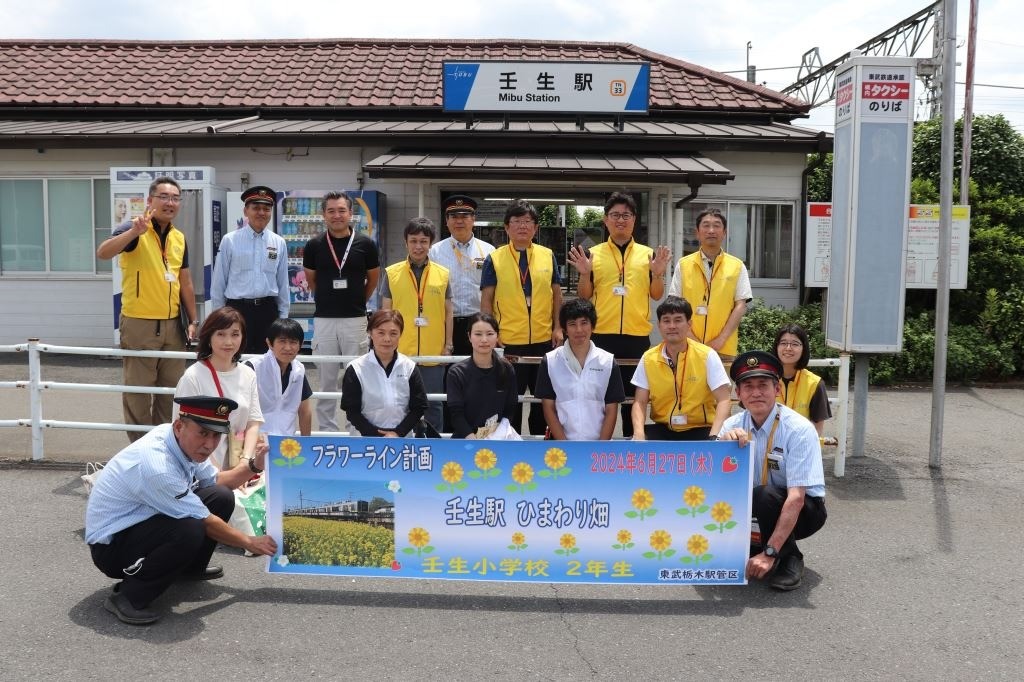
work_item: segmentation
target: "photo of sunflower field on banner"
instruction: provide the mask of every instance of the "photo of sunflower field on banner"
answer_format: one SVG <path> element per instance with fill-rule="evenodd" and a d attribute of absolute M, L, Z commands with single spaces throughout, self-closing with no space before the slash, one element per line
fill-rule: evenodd
<path fill-rule="evenodd" d="M 268 572 L 358 576 L 542 582 L 659 584 L 744 584 L 750 534 L 751 453 L 730 442 L 583 442 L 294 437 L 271 437 L 267 474 L 267 530 L 278 542 L 279 554 L 268 560 Z"/>

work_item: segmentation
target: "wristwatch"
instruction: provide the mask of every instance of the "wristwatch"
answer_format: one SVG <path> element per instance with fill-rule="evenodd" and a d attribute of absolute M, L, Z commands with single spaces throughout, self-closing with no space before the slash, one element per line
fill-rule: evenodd
<path fill-rule="evenodd" d="M 246 458 L 250 471 L 255 474 L 261 474 L 263 471 L 263 469 L 259 469 L 255 464 L 255 458 L 249 457 Z"/>
<path fill-rule="evenodd" d="M 770 545 L 765 545 L 764 554 L 768 557 L 774 559 L 778 559 L 778 550 Z"/>

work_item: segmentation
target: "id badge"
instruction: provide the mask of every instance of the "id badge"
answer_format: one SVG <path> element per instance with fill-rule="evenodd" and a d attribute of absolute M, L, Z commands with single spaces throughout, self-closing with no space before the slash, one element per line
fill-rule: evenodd
<path fill-rule="evenodd" d="M 750 546 L 760 549 L 762 542 L 762 538 L 758 520 L 755 516 L 751 519 Z"/>
<path fill-rule="evenodd" d="M 164 274 L 164 278 L 166 282 L 172 283 L 176 281 L 175 275 L 171 271 L 165 270 Z"/>
<path fill-rule="evenodd" d="M 706 306 L 698 306 L 695 311 L 697 315 L 706 316 L 707 316 L 708 312 L 708 310 Z"/>
<path fill-rule="evenodd" d="M 348 284 L 347 279 L 342 278 L 333 280 L 333 289 L 337 290 L 344 289 L 348 289 Z"/>
<path fill-rule="evenodd" d="M 617 285 L 613 286 L 612 293 L 616 296 L 626 296 L 627 290 L 624 285 Z"/>
<path fill-rule="evenodd" d="M 421 316 L 414 318 L 414 323 L 416 327 L 424 327 L 428 326 L 428 322 L 427 318 Z"/>
<path fill-rule="evenodd" d="M 687 423 L 687 419 L 686 415 L 676 414 L 678 415 L 671 415 L 670 422 L 672 426 L 685 426 Z"/>
<path fill-rule="evenodd" d="M 526 304 L 528 308 L 532 307 L 532 296 L 527 296 L 526 299 Z"/>

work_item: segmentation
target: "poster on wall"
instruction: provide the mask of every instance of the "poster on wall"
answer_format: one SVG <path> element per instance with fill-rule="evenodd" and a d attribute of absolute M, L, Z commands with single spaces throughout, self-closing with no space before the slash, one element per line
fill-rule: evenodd
<path fill-rule="evenodd" d="M 665 584 L 744 584 L 750 537 L 751 451 L 729 442 L 583 442 L 271 437 L 268 459 L 267 532 L 278 541 L 279 554 L 268 559 L 268 572 L 353 576 L 529 582 Z"/>
<path fill-rule="evenodd" d="M 906 287 L 912 289 L 933 289 L 937 288 L 939 223 L 939 205 L 911 204 L 908 213 L 909 218 L 906 260 Z M 832 204 L 827 202 L 810 202 L 807 207 L 807 240 L 805 252 L 805 287 L 828 287 L 831 266 Z M 955 289 L 965 289 L 967 284 L 970 224 L 970 206 L 958 205 L 953 207 L 952 236 L 950 259 L 950 288 Z"/>

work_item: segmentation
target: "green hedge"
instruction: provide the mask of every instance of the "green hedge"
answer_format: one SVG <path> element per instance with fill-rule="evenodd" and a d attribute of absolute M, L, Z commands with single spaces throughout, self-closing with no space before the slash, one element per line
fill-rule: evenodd
<path fill-rule="evenodd" d="M 1007 378 L 1023 372 L 1020 341 L 1024 336 L 1024 322 L 1014 315 L 1021 301 L 1007 301 L 990 290 L 981 327 L 972 325 L 950 324 L 947 351 L 947 380 L 964 382 Z M 934 312 L 909 313 L 905 320 L 903 351 L 897 354 L 874 355 L 871 359 L 869 375 L 872 384 L 890 384 L 902 381 L 927 381 L 932 379 L 934 362 Z M 795 322 L 808 331 L 812 358 L 838 357 L 838 352 L 825 346 L 822 319 L 821 303 L 808 304 L 791 310 L 766 306 L 761 299 L 755 299 L 741 322 L 739 340 L 740 350 L 770 350 L 776 331 L 782 324 Z M 816 368 L 815 372 L 823 376 L 830 385 L 835 385 L 838 374 L 836 368 Z"/>

